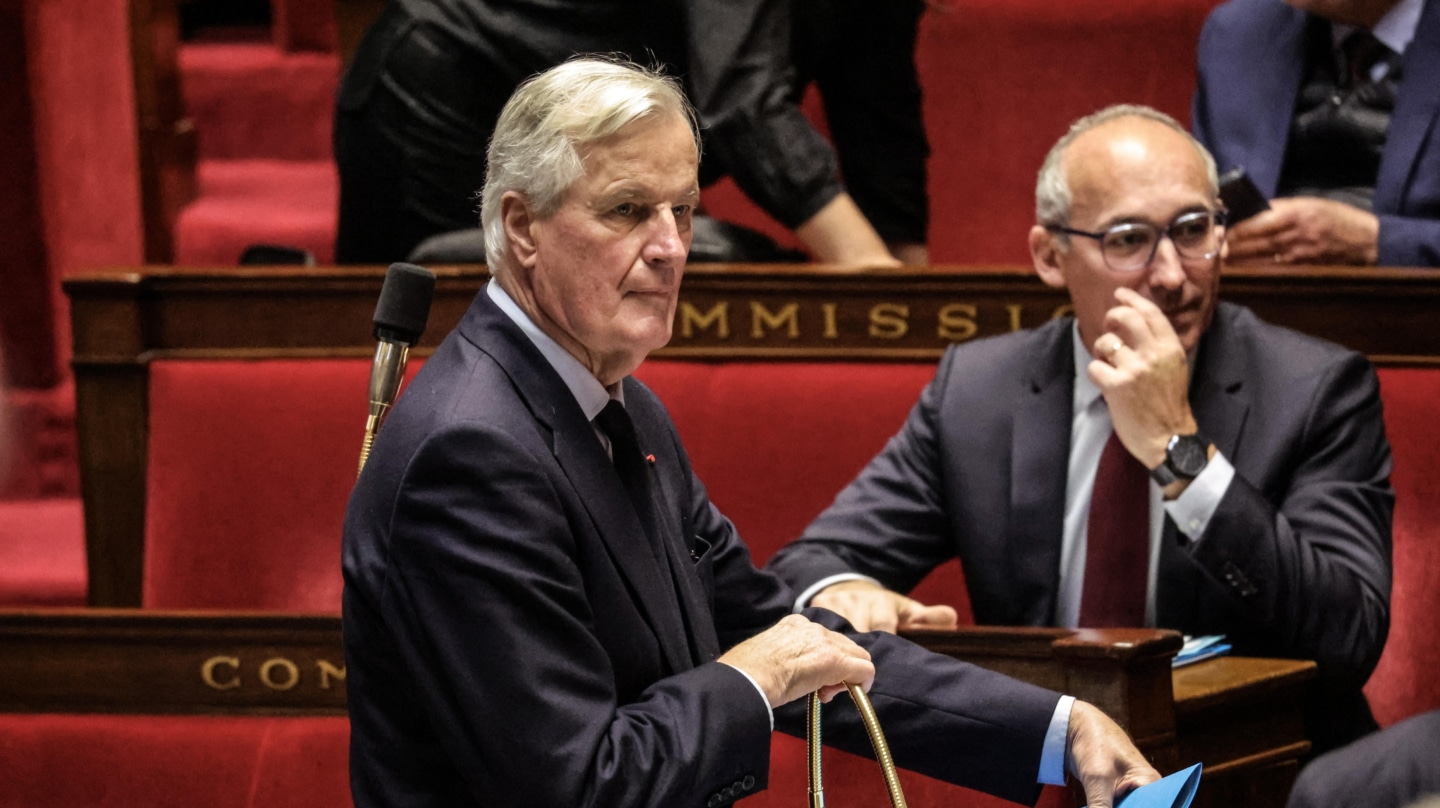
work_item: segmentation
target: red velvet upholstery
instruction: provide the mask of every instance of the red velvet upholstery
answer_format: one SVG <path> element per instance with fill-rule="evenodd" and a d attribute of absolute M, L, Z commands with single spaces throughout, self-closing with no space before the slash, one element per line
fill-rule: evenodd
<path fill-rule="evenodd" d="M 305 808 L 349 805 L 348 772 L 348 722 L 343 718 L 256 718 L 0 714 L 0 806 L 34 808 Z"/>
<path fill-rule="evenodd" d="M 83 606 L 86 602 L 86 565 L 81 501 L 77 498 L 0 501 L 0 607 L 57 606 Z"/>
<path fill-rule="evenodd" d="M 798 535 L 900 427 L 923 387 L 934 374 L 934 363 L 707 363 L 650 361 L 637 374 L 666 402 L 696 469 L 717 505 L 735 522 L 759 564 L 767 561 L 784 543 Z M 917 597 L 954 604 L 968 621 L 969 609 L 958 564 L 951 563 L 930 576 L 917 591 Z"/>
<path fill-rule="evenodd" d="M 340 68 L 338 56 L 333 53 L 287 53 L 267 43 L 221 43 L 182 46 L 178 56 L 184 104 L 196 127 L 200 160 L 252 159 L 326 161 L 331 159 L 331 134 L 335 94 Z"/>
<path fill-rule="evenodd" d="M 161 361 L 151 364 L 150 430 L 145 569 L 143 602 L 146 607 L 176 609 L 203 608 L 322 612 L 340 611 L 339 543 L 344 507 L 353 482 L 365 422 L 369 365 L 361 360 L 326 361 L 207 362 Z"/>
<path fill-rule="evenodd" d="M 198 166 L 199 197 L 181 211 L 175 227 L 176 264 L 194 266 L 235 265 L 246 247 L 259 243 L 278 244 L 308 249 L 320 264 L 333 263 L 333 234 L 337 217 L 338 183 L 332 161 L 249 160 L 206 160 Z"/>
<path fill-rule="evenodd" d="M 1440 399 L 1440 372 L 1434 369 L 1381 369 L 1380 374 L 1387 429 L 1394 457 L 1393 485 L 1397 492 L 1393 533 L 1394 580 L 1391 597 L 1391 629 L 1382 658 L 1365 689 L 1378 720 L 1385 726 L 1417 713 L 1440 708 L 1440 594 L 1440 483 L 1435 475 L 1440 468 L 1440 424 L 1435 420 Z"/>

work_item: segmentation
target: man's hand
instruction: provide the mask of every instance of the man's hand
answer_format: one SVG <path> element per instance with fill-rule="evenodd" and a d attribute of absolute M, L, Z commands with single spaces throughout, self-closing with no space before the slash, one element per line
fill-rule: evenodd
<path fill-rule="evenodd" d="M 811 598 L 809 605 L 828 609 L 844 617 L 860 632 L 877 631 L 895 632 L 902 629 L 919 628 L 955 628 L 958 624 L 957 612 L 949 605 L 926 605 L 898 593 L 886 589 L 870 581 L 851 580 L 829 585 Z"/>
<path fill-rule="evenodd" d="M 1228 261 L 1235 262 L 1341 264 L 1375 264 L 1378 259 L 1379 221 L 1373 213 L 1339 202 L 1317 197 L 1277 198 L 1271 202 L 1271 209 L 1236 225 L 1228 234 Z"/>
<path fill-rule="evenodd" d="M 1130 289 L 1122 287 L 1114 292 L 1118 305 L 1107 312 L 1104 323 L 1105 333 L 1096 339 L 1092 352 L 1096 359 L 1088 365 L 1088 376 L 1102 391 L 1116 432 L 1126 448 L 1150 470 L 1164 462 L 1166 444 L 1175 434 L 1192 434 L 1199 430 L 1188 401 L 1189 369 L 1185 351 L 1168 319 L 1156 305 Z"/>
<path fill-rule="evenodd" d="M 773 709 L 819 689 L 823 701 L 827 703 L 849 683 L 860 685 L 868 693 L 876 673 L 868 652 L 844 635 L 830 630 L 800 615 L 789 615 L 765 631 L 733 647 L 717 660 L 749 674 L 760 687 Z"/>
<path fill-rule="evenodd" d="M 1067 736 L 1066 770 L 1082 783 L 1086 796 L 1088 808 L 1112 808 L 1117 797 L 1122 797 L 1137 787 L 1160 779 L 1159 773 L 1148 763 L 1123 730 L 1111 719 L 1093 705 L 1077 700 L 1072 707 Z"/>

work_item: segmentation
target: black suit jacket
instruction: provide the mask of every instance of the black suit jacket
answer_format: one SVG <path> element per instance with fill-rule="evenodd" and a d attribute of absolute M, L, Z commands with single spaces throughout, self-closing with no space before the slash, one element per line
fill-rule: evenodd
<path fill-rule="evenodd" d="M 652 478 L 666 554 L 653 553 L 618 475 L 572 394 L 536 348 L 483 292 L 411 384 L 385 425 L 350 501 L 345 526 L 343 623 L 351 723 L 351 780 L 356 805 L 720 806 L 766 786 L 770 729 L 763 698 L 739 671 L 713 661 L 725 649 L 787 615 L 793 595 L 776 577 L 756 570 L 731 524 L 710 503 L 661 404 L 642 384 L 627 378 L 624 396 L 644 451 L 653 455 Z M 937 655 L 888 635 L 855 635 L 873 654 L 879 671 L 872 695 L 900 765 L 1020 801 L 1034 801 L 1040 750 L 1058 695 Z M 835 705 L 826 711 L 826 741 L 862 753 L 869 743 L 852 709 Z M 779 727 L 803 732 L 802 704 L 776 712 Z M 812 617 L 848 629 L 835 615 L 814 609 Z M 663 584 L 668 575 L 677 583 L 678 601 Z"/>
<path fill-rule="evenodd" d="M 1238 471 L 1199 542 L 1188 547 L 1167 516 L 1157 581 L 1157 625 L 1191 634 L 1227 634 L 1238 654 L 1316 659 L 1321 666 L 1326 697 L 1340 693 L 1340 703 L 1325 704 L 1311 733 L 1324 749 L 1374 725 L 1359 689 L 1377 662 L 1387 633 L 1391 570 L 1391 464 L 1376 376 L 1364 357 L 1334 345 L 1264 323 L 1246 308 L 1221 303 L 1198 349 L 1189 395 L 1197 423 Z M 957 555 L 962 562 L 974 616 L 980 624 L 1050 625 L 1056 612 L 1074 385 L 1073 320 L 1065 317 L 1038 329 L 951 347 L 903 428 L 798 540 L 780 551 L 768 565 L 798 591 L 829 575 L 853 571 L 873 576 L 891 588 L 907 592 L 938 564 Z"/>
<path fill-rule="evenodd" d="M 1216 8 L 1206 20 L 1198 45 L 1198 84 L 1191 111 L 1195 136 L 1213 152 L 1221 170 L 1243 166 L 1263 193 L 1273 197 L 1281 176 L 1296 102 L 1306 69 L 1305 36 L 1308 25 L 1322 21 L 1279 0 L 1233 0 Z M 1390 266 L 1440 266 L 1440 138 L 1436 138 L 1440 114 L 1440 2 L 1427 0 L 1413 39 L 1404 56 L 1404 70 L 1380 165 L 1372 207 L 1380 222 L 1378 264 Z"/>

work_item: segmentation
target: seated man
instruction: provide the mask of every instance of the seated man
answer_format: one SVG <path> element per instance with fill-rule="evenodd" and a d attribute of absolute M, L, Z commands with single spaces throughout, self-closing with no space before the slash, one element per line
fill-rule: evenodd
<path fill-rule="evenodd" d="M 1262 322 L 1248 309 L 1216 301 L 1225 248 L 1214 162 L 1174 120 L 1149 108 L 1120 105 L 1078 121 L 1048 154 L 1037 183 L 1037 220 L 1029 239 L 1035 266 L 1046 284 L 1068 289 L 1075 313 L 1036 329 L 951 347 L 902 430 L 795 542 L 781 550 L 769 563 L 808 603 L 837 610 L 861 628 L 953 621 L 949 609 L 925 608 L 902 596 L 940 562 L 960 557 L 975 617 L 982 624 L 1050 626 L 1159 626 L 1194 635 L 1227 634 L 1238 654 L 1316 659 L 1323 675 L 1309 716 L 1312 741 L 1326 748 L 1375 726 L 1360 688 L 1376 664 L 1387 634 L 1390 585 L 1391 467 L 1375 373 L 1363 355 Z"/>
<path fill-rule="evenodd" d="M 500 117 L 490 150 L 481 214 L 494 278 L 402 396 L 379 435 L 349 503 L 343 536 L 343 621 L 351 727 L 351 780 L 355 805 L 724 806 L 766 786 L 772 722 L 792 732 L 804 727 L 801 697 L 815 690 L 828 698 L 850 682 L 870 688 L 899 765 L 1022 802 L 1036 800 L 1040 782 L 1060 782 L 1067 765 L 1097 807 L 1157 776 L 1118 726 L 1090 705 L 933 653 L 888 634 L 858 634 L 835 615 L 818 609 L 790 615 L 794 595 L 775 576 L 756 570 L 733 527 L 710 503 L 660 402 L 629 374 L 670 336 L 698 192 L 696 122 L 675 82 L 632 66 L 585 58 L 555 67 L 518 89 Z M 856 752 L 869 745 L 854 711 L 831 709 L 824 738 Z"/>
<path fill-rule="evenodd" d="M 1230 235 L 1230 259 L 1288 262 L 1440 266 L 1440 137 L 1436 133 L 1440 78 L 1440 4 L 1418 0 L 1232 0 L 1213 11 L 1201 34 L 1198 53 L 1198 83 L 1193 112 L 1194 133 L 1213 153 L 1222 169 L 1244 167 L 1264 195 L 1274 197 L 1271 210 L 1235 226 Z"/>

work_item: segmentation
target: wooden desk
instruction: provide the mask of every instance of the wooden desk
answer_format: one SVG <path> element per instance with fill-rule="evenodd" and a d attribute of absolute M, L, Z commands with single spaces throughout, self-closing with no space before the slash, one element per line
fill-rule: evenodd
<path fill-rule="evenodd" d="M 1304 735 L 1302 700 L 1304 683 L 1316 674 L 1316 664 L 1310 661 L 1221 657 L 1173 670 L 1170 665 L 1180 639 L 1173 631 L 1115 630 L 1017 629 L 977 627 L 955 632 L 909 632 L 905 635 L 926 647 L 1040 685 L 1076 696 L 1101 708 L 1127 730 L 1142 751 L 1163 774 L 1203 761 L 1205 771 L 1195 804 L 1198 808 L 1228 808 L 1232 806 L 1283 806 L 1309 744 Z"/>
<path fill-rule="evenodd" d="M 345 712 L 345 670 L 337 615 L 238 614 L 134 610 L 70 609 L 0 611 L 0 712 L 270 715 L 339 715 Z M 1223 657 L 1172 671 L 1169 662 L 1181 645 L 1179 634 L 1160 630 L 1075 631 L 1063 629 L 970 627 L 955 631 L 908 634 L 926 647 L 1095 703 L 1122 724 L 1160 770 L 1168 772 L 1203 760 L 1207 769 L 1197 804 L 1206 808 L 1237 805 L 1282 808 L 1302 756 L 1308 750 L 1301 719 L 1300 687 L 1315 671 L 1311 662 Z"/>

